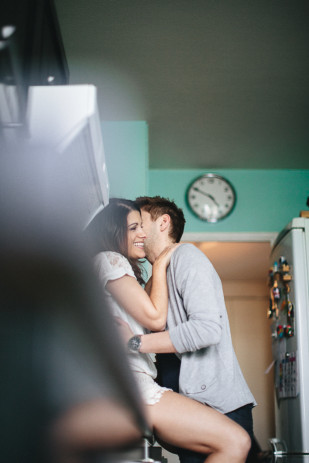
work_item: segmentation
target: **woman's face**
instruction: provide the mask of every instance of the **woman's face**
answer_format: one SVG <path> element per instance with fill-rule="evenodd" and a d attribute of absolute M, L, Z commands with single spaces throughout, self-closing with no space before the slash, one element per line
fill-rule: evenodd
<path fill-rule="evenodd" d="M 128 253 L 128 257 L 136 259 L 144 258 L 145 256 L 144 247 L 144 243 L 146 236 L 143 230 L 142 225 L 141 214 L 137 211 L 131 211 L 127 217 L 127 231 Z"/>

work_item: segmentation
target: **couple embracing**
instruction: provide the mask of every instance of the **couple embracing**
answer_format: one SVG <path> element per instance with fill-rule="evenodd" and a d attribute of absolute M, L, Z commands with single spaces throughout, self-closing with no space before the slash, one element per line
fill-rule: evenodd
<path fill-rule="evenodd" d="M 183 213 L 172 201 L 159 197 L 141 197 L 136 200 L 112 199 L 100 214 L 100 251 L 95 258 L 95 265 L 106 297 L 113 313 L 117 318 L 122 335 L 127 341 L 129 362 L 140 390 L 146 414 L 157 439 L 165 446 L 174 448 L 182 463 L 201 463 L 205 460 L 220 463 L 240 463 L 246 461 L 253 437 L 252 408 L 256 403 L 243 377 L 233 348 L 221 282 L 211 263 L 204 254 L 191 244 L 179 244 L 184 229 L 185 221 Z M 152 265 L 152 275 L 148 282 L 144 282 L 141 261 L 145 256 Z M 150 354 L 157 354 L 160 385 L 157 381 L 157 369 Z"/>

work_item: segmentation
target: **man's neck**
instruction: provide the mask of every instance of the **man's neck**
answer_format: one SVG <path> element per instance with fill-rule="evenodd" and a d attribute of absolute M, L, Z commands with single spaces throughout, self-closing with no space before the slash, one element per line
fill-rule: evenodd
<path fill-rule="evenodd" d="M 157 243 L 155 247 L 149 255 L 147 258 L 150 263 L 153 264 L 154 262 L 164 249 L 168 246 L 172 245 L 174 243 L 169 239 L 165 240 L 163 240 Z"/>

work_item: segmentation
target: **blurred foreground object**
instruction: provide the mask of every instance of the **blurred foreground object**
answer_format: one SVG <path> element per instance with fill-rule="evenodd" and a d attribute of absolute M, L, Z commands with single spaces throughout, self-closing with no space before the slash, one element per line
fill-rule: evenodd
<path fill-rule="evenodd" d="M 87 246 L 82 237 L 82 229 L 77 210 L 71 204 L 72 196 L 78 201 L 79 195 L 78 186 L 61 175 L 57 159 L 45 146 L 25 153 L 21 147 L 18 152 L 2 153 L 0 160 L 0 212 L 1 216 L 0 239 L 0 348 L 1 460 L 12 463 L 77 462 L 90 461 L 85 457 L 99 450 L 104 455 L 134 442 L 149 431 L 133 377 L 126 362 L 126 355 L 110 314 L 104 304 L 100 287 L 93 272 Z"/>
<path fill-rule="evenodd" d="M 11 141 L 15 138 L 26 137 L 29 133 L 26 118 L 28 91 L 29 86 L 46 85 L 63 85 L 69 83 L 69 71 L 58 20 L 54 0 L 1 0 L 0 11 L 0 142 L 1 149 L 1 134 Z"/>

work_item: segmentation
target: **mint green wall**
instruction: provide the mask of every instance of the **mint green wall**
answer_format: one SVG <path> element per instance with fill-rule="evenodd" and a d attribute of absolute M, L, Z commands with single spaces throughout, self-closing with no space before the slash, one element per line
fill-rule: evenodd
<path fill-rule="evenodd" d="M 164 196 L 174 200 L 183 210 L 187 221 L 185 231 L 190 232 L 278 232 L 294 217 L 298 217 L 300 210 L 306 210 L 306 200 L 309 195 L 309 170 L 230 170 L 211 170 L 211 172 L 224 176 L 233 184 L 237 195 L 237 202 L 232 214 L 220 222 L 215 224 L 204 222 L 195 217 L 189 210 L 186 204 L 185 197 L 186 189 L 193 179 L 206 172 L 205 170 L 161 170 L 151 169 L 149 173 L 149 194 Z"/>
<path fill-rule="evenodd" d="M 143 121 L 111 121 L 101 123 L 103 135 L 103 141 L 110 186 L 110 197 L 124 197 L 130 199 L 134 199 L 140 195 L 146 194 L 148 190 L 148 130 L 147 123 Z"/>
<path fill-rule="evenodd" d="M 192 180 L 205 172 L 205 170 L 164 170 L 148 169 L 148 130 L 147 123 L 143 121 L 114 121 L 112 122 L 102 122 L 103 139 L 110 185 L 110 196 L 125 197 L 131 199 L 144 194 L 164 196 L 174 200 L 184 211 L 187 222 L 185 232 L 278 232 L 294 217 L 299 216 L 300 210 L 308 209 L 306 205 L 306 199 L 309 194 L 309 170 L 256 170 L 220 169 L 211 171 L 227 178 L 233 185 L 236 191 L 237 199 L 236 207 L 230 216 L 216 224 L 204 222 L 195 217 L 188 209 L 185 199 L 185 192 Z"/>

